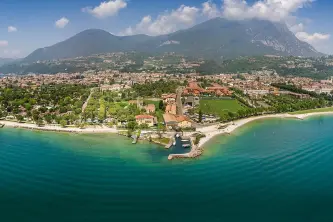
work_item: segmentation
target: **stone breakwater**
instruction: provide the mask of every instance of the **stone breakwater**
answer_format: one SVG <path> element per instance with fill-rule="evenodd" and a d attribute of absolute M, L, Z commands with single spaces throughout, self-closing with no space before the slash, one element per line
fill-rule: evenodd
<path fill-rule="evenodd" d="M 203 152 L 203 150 L 201 149 L 197 149 L 192 151 L 191 149 L 191 152 L 184 154 L 171 154 L 168 156 L 168 160 L 183 158 L 195 158 L 200 156 Z"/>
<path fill-rule="evenodd" d="M 181 154 L 171 154 L 168 156 L 168 160 L 183 158 L 194 158 L 198 157 L 203 153 L 203 149 L 196 145 L 194 145 L 193 140 L 193 138 L 190 139 L 191 143 L 191 151 L 189 153 Z"/>

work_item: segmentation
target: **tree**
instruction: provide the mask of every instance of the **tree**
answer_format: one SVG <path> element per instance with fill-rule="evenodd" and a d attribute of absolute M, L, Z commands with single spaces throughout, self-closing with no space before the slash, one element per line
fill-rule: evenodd
<path fill-rule="evenodd" d="M 159 109 L 163 111 L 165 110 L 165 106 L 163 100 L 160 100 L 159 103 Z"/>
<path fill-rule="evenodd" d="M 162 138 L 162 132 L 165 132 L 165 128 L 163 124 L 159 123 L 158 122 L 157 129 L 157 133 L 160 139 Z"/>
<path fill-rule="evenodd" d="M 136 127 L 137 125 L 138 124 L 134 121 L 130 121 L 129 123 L 128 121 L 127 128 L 131 130 L 133 131 Z"/>
<path fill-rule="evenodd" d="M 44 125 L 43 119 L 41 118 L 39 118 L 36 122 L 37 126 L 39 126 L 40 127 Z"/>
<path fill-rule="evenodd" d="M 16 115 L 16 118 L 18 122 L 22 122 L 24 119 L 25 118 L 21 115 Z"/>
<path fill-rule="evenodd" d="M 36 123 L 39 118 L 39 113 L 40 115 L 39 111 L 35 110 L 33 110 L 32 113 L 32 118 Z"/>
<path fill-rule="evenodd" d="M 231 118 L 229 119 L 233 119 L 235 116 L 235 114 L 234 113 L 229 111 L 228 114 L 228 116 Z"/>
<path fill-rule="evenodd" d="M 202 120 L 203 114 L 201 109 L 200 111 L 199 109 L 199 121 L 201 124 Z"/>
<path fill-rule="evenodd" d="M 48 124 L 51 124 L 52 122 L 52 116 L 49 114 L 48 114 L 44 116 L 45 120 Z"/>
<path fill-rule="evenodd" d="M 142 124 L 139 126 L 141 130 L 142 129 L 148 129 L 149 128 L 148 124 L 144 124 L 146 123 Z"/>
<path fill-rule="evenodd" d="M 67 121 L 63 119 L 61 121 L 60 119 L 60 124 L 62 128 L 65 128 L 67 124 Z"/>
<path fill-rule="evenodd" d="M 127 137 L 131 137 L 133 132 L 133 130 L 129 129 L 127 132 Z"/>

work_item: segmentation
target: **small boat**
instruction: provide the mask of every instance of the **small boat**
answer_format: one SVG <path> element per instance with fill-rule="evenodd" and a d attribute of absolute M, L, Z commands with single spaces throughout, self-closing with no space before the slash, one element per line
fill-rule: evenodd
<path fill-rule="evenodd" d="M 176 141 L 174 141 L 173 144 L 173 146 L 176 146 Z"/>
<path fill-rule="evenodd" d="M 181 137 L 180 136 L 177 132 L 176 137 L 177 138 Z"/>
<path fill-rule="evenodd" d="M 188 139 L 183 139 L 180 141 L 185 142 L 191 141 Z"/>
<path fill-rule="evenodd" d="M 183 144 L 182 147 L 187 148 L 191 146 L 190 144 Z"/>

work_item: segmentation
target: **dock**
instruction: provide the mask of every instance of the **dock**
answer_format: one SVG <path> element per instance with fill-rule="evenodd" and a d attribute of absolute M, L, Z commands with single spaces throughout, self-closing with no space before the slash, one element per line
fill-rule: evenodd
<path fill-rule="evenodd" d="M 191 146 L 191 151 L 189 153 L 181 154 L 171 154 L 168 156 L 168 160 L 171 160 L 181 158 L 195 158 L 199 156 L 203 153 L 203 149 L 199 148 L 199 146 L 195 145 L 194 146 L 193 140 L 194 139 L 190 138 Z"/>

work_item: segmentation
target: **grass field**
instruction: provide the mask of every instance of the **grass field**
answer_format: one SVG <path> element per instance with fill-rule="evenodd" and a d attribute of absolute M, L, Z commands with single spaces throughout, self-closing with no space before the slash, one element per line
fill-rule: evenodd
<path fill-rule="evenodd" d="M 236 100 L 209 100 L 203 99 L 201 100 L 200 101 L 200 108 L 204 114 L 208 114 L 221 115 L 230 112 L 236 112 L 239 110 L 244 109 L 244 106 Z"/>
<path fill-rule="evenodd" d="M 321 108 L 308 110 L 304 110 L 300 111 L 292 112 L 289 114 L 305 114 L 309 113 L 322 112 L 333 112 L 333 107 L 329 107 L 325 108 Z"/>

